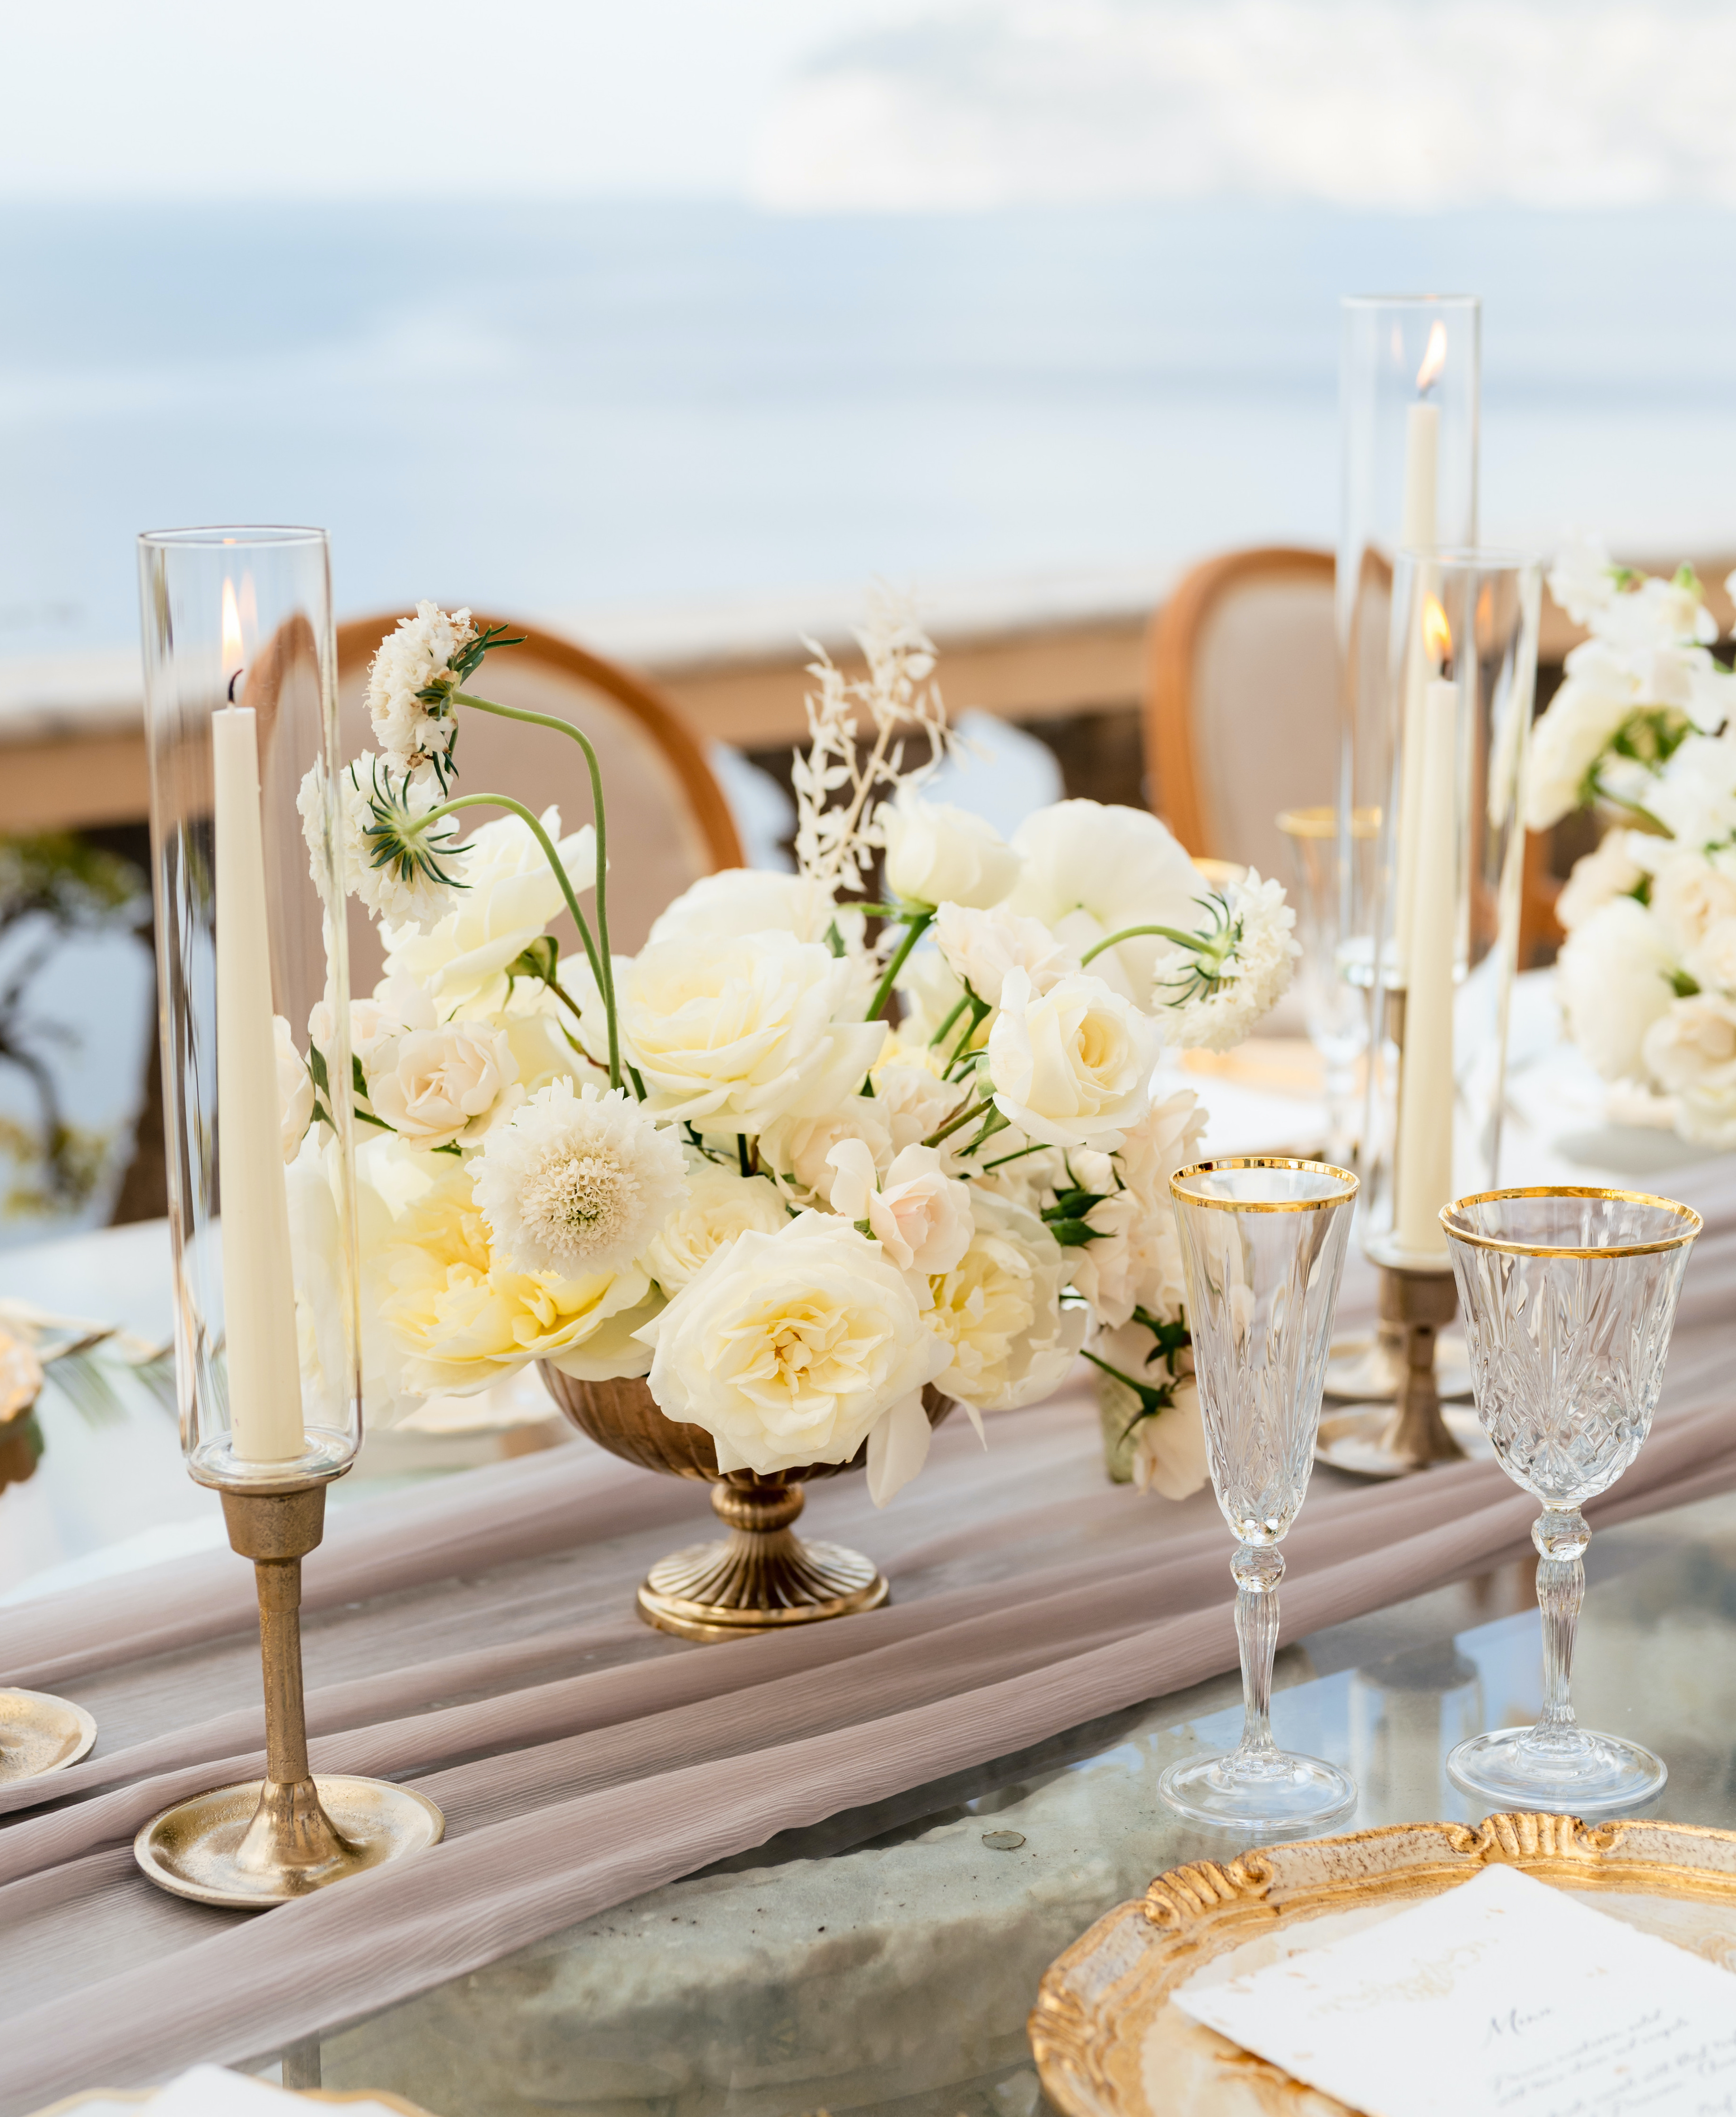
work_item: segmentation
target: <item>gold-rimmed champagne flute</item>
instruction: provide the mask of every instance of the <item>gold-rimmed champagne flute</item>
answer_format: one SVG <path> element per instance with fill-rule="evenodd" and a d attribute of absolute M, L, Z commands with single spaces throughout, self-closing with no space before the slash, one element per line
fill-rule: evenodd
<path fill-rule="evenodd" d="M 1180 1172 L 1170 1180 L 1187 1286 L 1187 1310 L 1213 1489 L 1238 1545 L 1231 1563 L 1244 1699 L 1244 1728 L 1238 1748 L 1225 1755 L 1182 1760 L 1161 1773 L 1159 1791 L 1171 1808 L 1198 1822 L 1284 1831 L 1309 1827 L 1341 1814 L 1356 1797 L 1350 1776 L 1327 1760 L 1281 1751 L 1272 1736 L 1269 1714 L 1283 1557 L 1278 1547 L 1300 1511 L 1312 1466 L 1325 1368 L 1358 1179 L 1335 1166 L 1287 1157 L 1258 1156 L 1215 1160 Z"/>
<path fill-rule="evenodd" d="M 1635 1458 L 1649 1432 L 1659 1395 L 1689 1246 L 1701 1230 L 1700 1215 L 1679 1202 L 1648 1194 L 1567 1186 L 1491 1192 L 1461 1198 L 1442 1210 L 1467 1335 L 1478 1416 L 1507 1474 L 1543 1505 L 1531 1535 L 1539 1555 L 1537 1591 L 1543 1618 L 1544 1709 L 1535 1726 L 1493 1730 L 1461 1744 L 1448 1757 L 1448 1775 L 1462 1791 L 1503 1804 L 1582 1814 L 1629 1808 L 1657 1793 L 1667 1778 L 1664 1764 L 1641 1746 L 1579 1727 L 1570 1700 L 1571 1656 L 1584 1589 L 1583 1557 L 1591 1534 L 1580 1508 L 1614 1484 Z"/>

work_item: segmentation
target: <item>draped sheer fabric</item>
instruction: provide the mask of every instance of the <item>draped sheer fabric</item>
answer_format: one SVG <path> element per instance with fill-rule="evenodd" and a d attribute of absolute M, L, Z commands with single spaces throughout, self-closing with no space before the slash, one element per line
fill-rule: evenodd
<path fill-rule="evenodd" d="M 961 1419 L 942 1428 L 924 1475 L 878 1515 L 854 1478 L 814 1487 L 802 1529 L 873 1552 L 893 1583 L 883 1610 L 791 1635 L 700 1648 L 649 1631 L 634 1614 L 631 1591 L 654 1557 L 711 1531 L 698 1488 L 627 1466 L 583 1444 L 330 1511 L 326 1542 L 306 1565 L 308 1716 L 315 1769 L 386 1775 L 418 1786 L 446 1811 L 448 1839 L 424 1854 L 262 1915 L 225 1914 L 163 1895 L 135 1870 L 130 1839 L 141 1824 L 174 1800 L 264 1769 L 252 1569 L 219 1550 L 0 1612 L 0 1663 L 9 1681 L 69 1694 L 98 1715 L 98 1751 L 58 1779 L 52 1806 L 28 1785 L 0 1789 L 0 2117 L 91 2085 L 145 2086 L 199 2059 L 243 2059 L 404 1999 L 776 1833 L 891 1796 L 1234 1667 L 1228 1534 L 1207 1492 L 1175 1506 L 1106 1484 L 1089 1393 L 1074 1386 L 1044 1405 L 990 1420 L 986 1454 Z M 1535 1506 L 1492 1464 L 1466 1464 L 1368 1488 L 1321 1472 L 1286 1545 L 1282 1621 L 1287 1640 L 1527 1552 Z M 1678 1187 L 1708 1220 L 1690 1264 L 1660 1423 L 1633 1468 L 1591 1515 L 1595 1527 L 1736 1486 L 1727 1321 L 1736 1274 L 1736 1170 L 1718 1165 Z M 1346 1284 L 1346 1317 L 1372 1308 L 1372 1278 L 1357 1266 Z"/>

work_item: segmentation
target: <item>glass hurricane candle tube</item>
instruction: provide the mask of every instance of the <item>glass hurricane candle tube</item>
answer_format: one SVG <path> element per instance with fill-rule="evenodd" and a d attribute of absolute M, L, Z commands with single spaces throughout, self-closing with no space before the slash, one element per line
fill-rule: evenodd
<path fill-rule="evenodd" d="M 1240 1828 L 1289 1829 L 1311 1827 L 1342 1812 L 1355 1800 L 1355 1784 L 1327 1760 L 1284 1753 L 1273 1741 L 1268 1720 L 1283 1559 L 1279 1546 L 1302 1506 L 1311 1466 L 1331 1331 L 1358 1179 L 1342 1169 L 1286 1157 L 1245 1157 L 1203 1163 L 1172 1178 L 1197 1380 L 1214 1492 L 1238 1545 L 1230 1568 L 1236 1584 L 1235 1622 L 1244 1679 L 1244 1728 L 1238 1749 L 1225 1756 L 1179 1760 L 1161 1775 L 1159 1792 L 1170 1807 L 1195 1820 Z"/>
<path fill-rule="evenodd" d="M 1302 952 L 1296 978 L 1308 1034 L 1323 1063 L 1328 1162 L 1346 1165 L 1355 1157 L 1360 1114 L 1359 1067 L 1369 1040 L 1366 980 L 1359 985 L 1346 975 L 1344 874 L 1346 865 L 1371 869 L 1379 823 L 1378 810 L 1358 809 L 1350 819 L 1350 843 L 1343 844 L 1340 813 L 1330 805 L 1286 809 L 1276 819 L 1290 851 L 1291 900 L 1296 913 L 1296 937 Z M 1366 877 L 1360 874 L 1351 892 L 1360 899 L 1370 895 Z"/>
<path fill-rule="evenodd" d="M 140 539 L 154 854 L 182 1441 L 191 1474 L 203 1483 L 290 1483 L 340 1474 L 359 1441 L 361 1386 L 345 931 L 337 864 L 335 686 L 326 542 L 321 531 L 215 529 L 151 534 Z M 285 1040 L 313 1068 L 299 1101 L 322 1113 L 298 1149 L 284 1137 L 279 1052 Z M 323 1045 L 310 1045 L 310 1017 L 321 1008 Z"/>
<path fill-rule="evenodd" d="M 1537 1590 L 1543 1624 L 1544 1711 L 1535 1726 L 1493 1730 L 1459 1745 L 1447 1759 L 1448 1776 L 1463 1791 L 1503 1805 L 1586 1814 L 1627 1809 L 1654 1796 L 1665 1783 L 1666 1767 L 1642 1746 L 1579 1727 L 1570 1700 L 1571 1665 L 1591 1533 L 1580 1509 L 1615 1483 L 1644 1445 L 1655 1411 L 1689 1248 L 1702 1223 L 1687 1206 L 1646 1194 L 1565 1187 L 1492 1192 L 1459 1199 L 1442 1212 L 1470 1344 L 1478 1414 L 1506 1474 L 1543 1506 L 1531 1534 L 1539 1555 Z"/>

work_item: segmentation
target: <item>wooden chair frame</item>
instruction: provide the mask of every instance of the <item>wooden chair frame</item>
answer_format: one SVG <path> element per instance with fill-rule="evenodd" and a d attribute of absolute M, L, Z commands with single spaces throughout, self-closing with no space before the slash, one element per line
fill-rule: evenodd
<path fill-rule="evenodd" d="M 744 852 L 732 814 L 695 732 L 677 708 L 643 677 L 570 641 L 522 621 L 478 617 L 477 623 L 505 623 L 510 635 L 524 634 L 524 644 L 501 651 L 578 679 L 610 698 L 639 726 L 664 757 L 683 788 L 715 869 L 744 865 Z M 367 665 L 404 612 L 349 620 L 336 628 L 337 666 L 340 680 Z"/>

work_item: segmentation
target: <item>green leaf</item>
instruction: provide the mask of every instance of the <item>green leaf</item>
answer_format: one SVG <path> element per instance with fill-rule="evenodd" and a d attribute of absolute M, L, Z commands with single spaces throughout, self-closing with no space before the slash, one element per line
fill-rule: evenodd
<path fill-rule="evenodd" d="M 324 1056 L 316 1045 L 310 1042 L 308 1061 L 309 1072 L 316 1090 L 329 1100 L 330 1092 L 327 1067 Z"/>
<path fill-rule="evenodd" d="M 1046 1213 L 1050 1233 L 1062 1247 L 1078 1247 L 1099 1238 L 1099 1232 L 1082 1219 L 1061 1219 L 1050 1220 Z"/>

